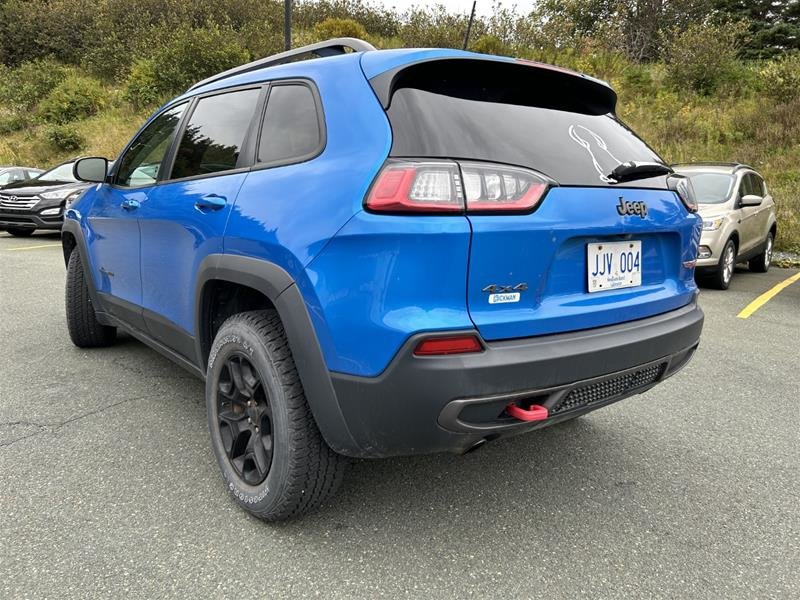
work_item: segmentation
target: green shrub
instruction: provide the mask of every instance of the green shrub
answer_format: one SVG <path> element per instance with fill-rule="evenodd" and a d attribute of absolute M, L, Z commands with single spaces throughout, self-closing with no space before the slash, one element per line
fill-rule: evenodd
<path fill-rule="evenodd" d="M 56 150 L 69 152 L 83 149 L 86 145 L 86 139 L 71 125 L 57 125 L 49 127 L 45 131 L 45 138 Z"/>
<path fill-rule="evenodd" d="M 87 117 L 96 113 L 107 105 L 107 93 L 97 80 L 84 76 L 72 75 L 59 84 L 39 105 L 38 110 L 39 115 L 47 121 L 62 124 Z"/>
<path fill-rule="evenodd" d="M 479 37 L 475 42 L 470 45 L 469 49 L 475 52 L 494 55 L 507 56 L 512 55 L 512 50 L 501 41 L 500 39 L 492 35 L 486 34 Z"/>
<path fill-rule="evenodd" d="M 709 95 L 724 87 L 734 84 L 739 66 L 737 54 L 745 34 L 746 26 L 741 24 L 706 25 L 694 23 L 690 25 L 685 31 L 673 37 L 666 49 L 665 59 L 668 82 L 677 89 L 687 88 L 704 95 Z"/>
<path fill-rule="evenodd" d="M 9 112 L 0 117 L 0 134 L 6 134 L 22 130 L 30 125 L 30 119 L 26 113 L 22 112 Z"/>
<path fill-rule="evenodd" d="M 170 96 L 182 91 L 199 80 L 243 63 L 249 59 L 249 54 L 233 31 L 217 27 L 210 27 L 201 29 L 182 28 L 173 32 L 169 40 L 162 46 L 155 49 L 150 56 L 142 58 L 135 62 L 126 83 L 125 98 L 137 106 L 147 106 L 164 97 Z"/>
<path fill-rule="evenodd" d="M 0 76 L 0 103 L 16 110 L 27 110 L 33 107 L 65 79 L 70 70 L 52 59 L 46 58 L 26 62 L 13 69 L 4 68 Z"/>
<path fill-rule="evenodd" d="M 314 35 L 320 40 L 342 37 L 352 37 L 362 39 L 367 39 L 367 32 L 363 25 L 351 19 L 335 18 L 328 18 L 314 25 Z"/>
<path fill-rule="evenodd" d="M 761 88 L 763 94 L 779 102 L 787 103 L 800 97 L 800 53 L 796 53 L 777 60 L 770 61 L 760 70 Z"/>
<path fill-rule="evenodd" d="M 156 72 L 156 68 L 153 60 L 149 59 L 140 59 L 134 63 L 126 82 L 124 97 L 126 100 L 138 107 L 144 107 L 158 104 L 161 99 L 169 95 L 170 92 L 162 89 L 162 85 Z"/>

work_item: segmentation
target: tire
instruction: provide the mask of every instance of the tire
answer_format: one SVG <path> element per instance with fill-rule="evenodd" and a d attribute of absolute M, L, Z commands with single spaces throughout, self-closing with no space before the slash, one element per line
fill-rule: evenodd
<path fill-rule="evenodd" d="M 67 325 L 70 337 L 74 345 L 83 348 L 103 347 L 111 345 L 114 341 L 116 336 L 116 328 L 102 325 L 97 319 L 95 311 L 90 298 L 81 260 L 77 251 L 73 251 L 68 259 L 65 300 Z"/>
<path fill-rule="evenodd" d="M 323 439 L 307 403 L 279 316 L 273 309 L 236 314 L 226 320 L 217 333 L 209 355 L 206 383 L 207 414 L 212 446 L 226 486 L 236 502 L 248 512 L 267 521 L 276 521 L 298 516 L 317 508 L 333 495 L 340 485 L 346 464 L 346 459 L 332 451 Z"/>
<path fill-rule="evenodd" d="M 761 254 L 751 259 L 748 264 L 750 270 L 754 272 L 764 273 L 768 271 L 770 266 L 773 252 L 774 236 L 773 232 L 771 230 L 767 235 L 765 242 L 765 251 Z"/>
<path fill-rule="evenodd" d="M 720 259 L 717 267 L 708 280 L 715 289 L 726 290 L 729 288 L 735 270 L 736 262 L 736 253 L 737 251 L 735 242 L 730 238 L 726 243 L 720 256 Z"/>
<path fill-rule="evenodd" d="M 25 228 L 17 228 L 11 227 L 13 228 L 6 228 L 6 231 L 13 236 L 18 237 L 29 237 L 34 233 L 35 229 Z"/>

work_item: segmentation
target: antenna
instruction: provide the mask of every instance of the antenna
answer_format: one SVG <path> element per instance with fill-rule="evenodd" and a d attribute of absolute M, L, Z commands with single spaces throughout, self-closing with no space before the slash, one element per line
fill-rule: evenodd
<path fill-rule="evenodd" d="M 288 52 L 291 48 L 291 31 L 292 9 L 292 0 L 284 0 L 284 50 Z"/>
<path fill-rule="evenodd" d="M 476 8 L 477 0 L 474 0 L 473 3 L 471 12 L 468 23 L 467 28 L 464 39 L 463 50 L 467 50 L 470 35 L 475 13 Z"/>

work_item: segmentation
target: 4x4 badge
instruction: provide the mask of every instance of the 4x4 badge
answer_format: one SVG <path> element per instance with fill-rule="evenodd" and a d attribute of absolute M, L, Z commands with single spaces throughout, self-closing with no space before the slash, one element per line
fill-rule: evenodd
<path fill-rule="evenodd" d="M 619 198 L 619 203 L 616 208 L 618 213 L 622 216 L 627 215 L 637 215 L 643 219 L 647 216 L 648 209 L 646 203 L 642 201 L 626 201 L 621 195 Z"/>

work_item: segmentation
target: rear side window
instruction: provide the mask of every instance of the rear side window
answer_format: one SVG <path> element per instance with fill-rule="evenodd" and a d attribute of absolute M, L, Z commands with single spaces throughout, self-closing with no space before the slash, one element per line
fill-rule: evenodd
<path fill-rule="evenodd" d="M 248 89 L 201 98 L 196 105 L 182 136 L 177 150 L 170 179 L 176 179 L 209 174 L 234 169 L 238 166 L 239 157 L 253 117 L 260 93 L 260 89 Z"/>
<path fill-rule="evenodd" d="M 442 157 L 496 162 L 532 168 L 565 185 L 601 186 L 610 184 L 608 174 L 623 161 L 664 162 L 661 158 L 613 115 L 615 97 L 612 91 L 598 83 L 561 72 L 518 64 L 489 61 L 452 60 L 423 63 L 416 72 L 413 66 L 397 77 L 387 112 L 392 127 L 393 141 L 391 155 L 397 157 Z M 651 180 L 652 185 L 664 186 L 664 177 Z M 636 185 L 647 185 L 642 179 Z"/>
<path fill-rule="evenodd" d="M 309 159 L 319 152 L 323 143 L 322 120 L 314 94 L 309 86 L 302 84 L 281 84 L 272 87 L 269 94 L 258 150 L 258 162 L 269 164 L 284 164 Z"/>

